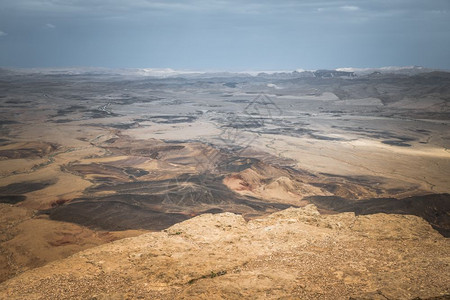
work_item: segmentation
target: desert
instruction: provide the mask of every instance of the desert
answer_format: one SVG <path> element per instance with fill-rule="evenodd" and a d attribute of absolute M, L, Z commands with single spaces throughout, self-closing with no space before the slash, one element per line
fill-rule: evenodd
<path fill-rule="evenodd" d="M 367 73 L 330 70 L 268 73 L 193 73 L 162 76 L 139 70 L 99 69 L 25 70 L 0 68 L 0 207 L 1 213 L 0 265 L 0 298 L 7 299 L 313 299 L 448 299 L 450 294 L 450 110 L 450 72 L 416 67 Z"/>

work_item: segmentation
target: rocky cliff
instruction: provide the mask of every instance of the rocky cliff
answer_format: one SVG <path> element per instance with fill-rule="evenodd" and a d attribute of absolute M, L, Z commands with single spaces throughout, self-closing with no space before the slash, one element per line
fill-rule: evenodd
<path fill-rule="evenodd" d="M 322 216 L 313 204 L 302 208 L 290 208 L 265 217 L 247 222 L 239 215 L 230 213 L 204 214 L 175 225 L 161 232 L 155 232 L 120 240 L 83 251 L 70 257 L 24 273 L 0 285 L 0 299 L 10 299 L 237 299 L 405 299 L 439 297 L 445 298 L 450 292 L 450 240 L 443 238 L 424 220 L 416 216 L 376 214 L 356 217 L 353 212 Z"/>

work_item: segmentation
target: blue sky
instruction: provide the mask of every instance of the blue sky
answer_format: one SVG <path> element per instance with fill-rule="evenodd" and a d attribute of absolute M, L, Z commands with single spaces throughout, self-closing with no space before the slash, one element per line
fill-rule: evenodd
<path fill-rule="evenodd" d="M 262 0 L 238 1 L 234 0 L 72 0 L 0 0 L 0 66 L 25 67 L 54 67 L 93 66 L 117 68 L 166 68 L 198 70 L 283 70 L 349 67 L 369 67 L 418 65 L 433 68 L 450 69 L 450 0 L 357 0 L 351 1 L 329 0 L 280 0 L 276 1 Z"/>

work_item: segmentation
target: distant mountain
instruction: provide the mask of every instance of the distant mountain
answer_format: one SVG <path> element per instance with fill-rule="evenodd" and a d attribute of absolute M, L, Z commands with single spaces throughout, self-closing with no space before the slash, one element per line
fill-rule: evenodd
<path fill-rule="evenodd" d="M 61 75 L 99 75 L 140 77 L 163 78 L 173 78 L 177 77 L 184 78 L 210 78 L 253 77 L 275 79 L 309 78 L 313 77 L 324 78 L 331 78 L 335 77 L 346 78 L 361 76 L 387 74 L 395 74 L 411 76 L 426 73 L 439 71 L 444 72 L 448 71 L 428 68 L 417 66 L 406 66 L 404 67 L 390 66 L 389 67 L 373 68 L 355 68 L 349 67 L 333 69 L 311 70 L 298 69 L 293 71 L 256 71 L 234 72 L 199 71 L 185 70 L 176 70 L 169 68 L 122 68 L 118 69 L 94 67 L 53 68 L 0 68 L 0 75 L 13 74 L 19 75 L 24 74 Z"/>
<path fill-rule="evenodd" d="M 352 68 L 350 67 L 346 68 L 339 68 L 335 71 L 352 72 L 357 75 L 366 75 L 374 73 L 388 74 L 396 74 L 413 75 L 435 71 L 436 69 L 427 68 L 419 66 L 387 66 L 389 67 L 373 68 Z"/>

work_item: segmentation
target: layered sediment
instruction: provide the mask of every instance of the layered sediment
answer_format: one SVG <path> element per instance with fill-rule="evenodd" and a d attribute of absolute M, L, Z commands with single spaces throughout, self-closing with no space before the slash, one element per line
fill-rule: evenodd
<path fill-rule="evenodd" d="M 169 78 L 164 79 L 108 76 L 98 74 L 54 75 L 7 72 L 0 71 L 0 266 L 1 298 L 157 298 L 322 298 L 401 299 L 439 297 L 448 293 L 448 237 L 450 233 L 449 194 L 450 162 L 448 127 L 448 73 L 396 76 L 387 75 L 319 78 L 260 76 Z"/>

